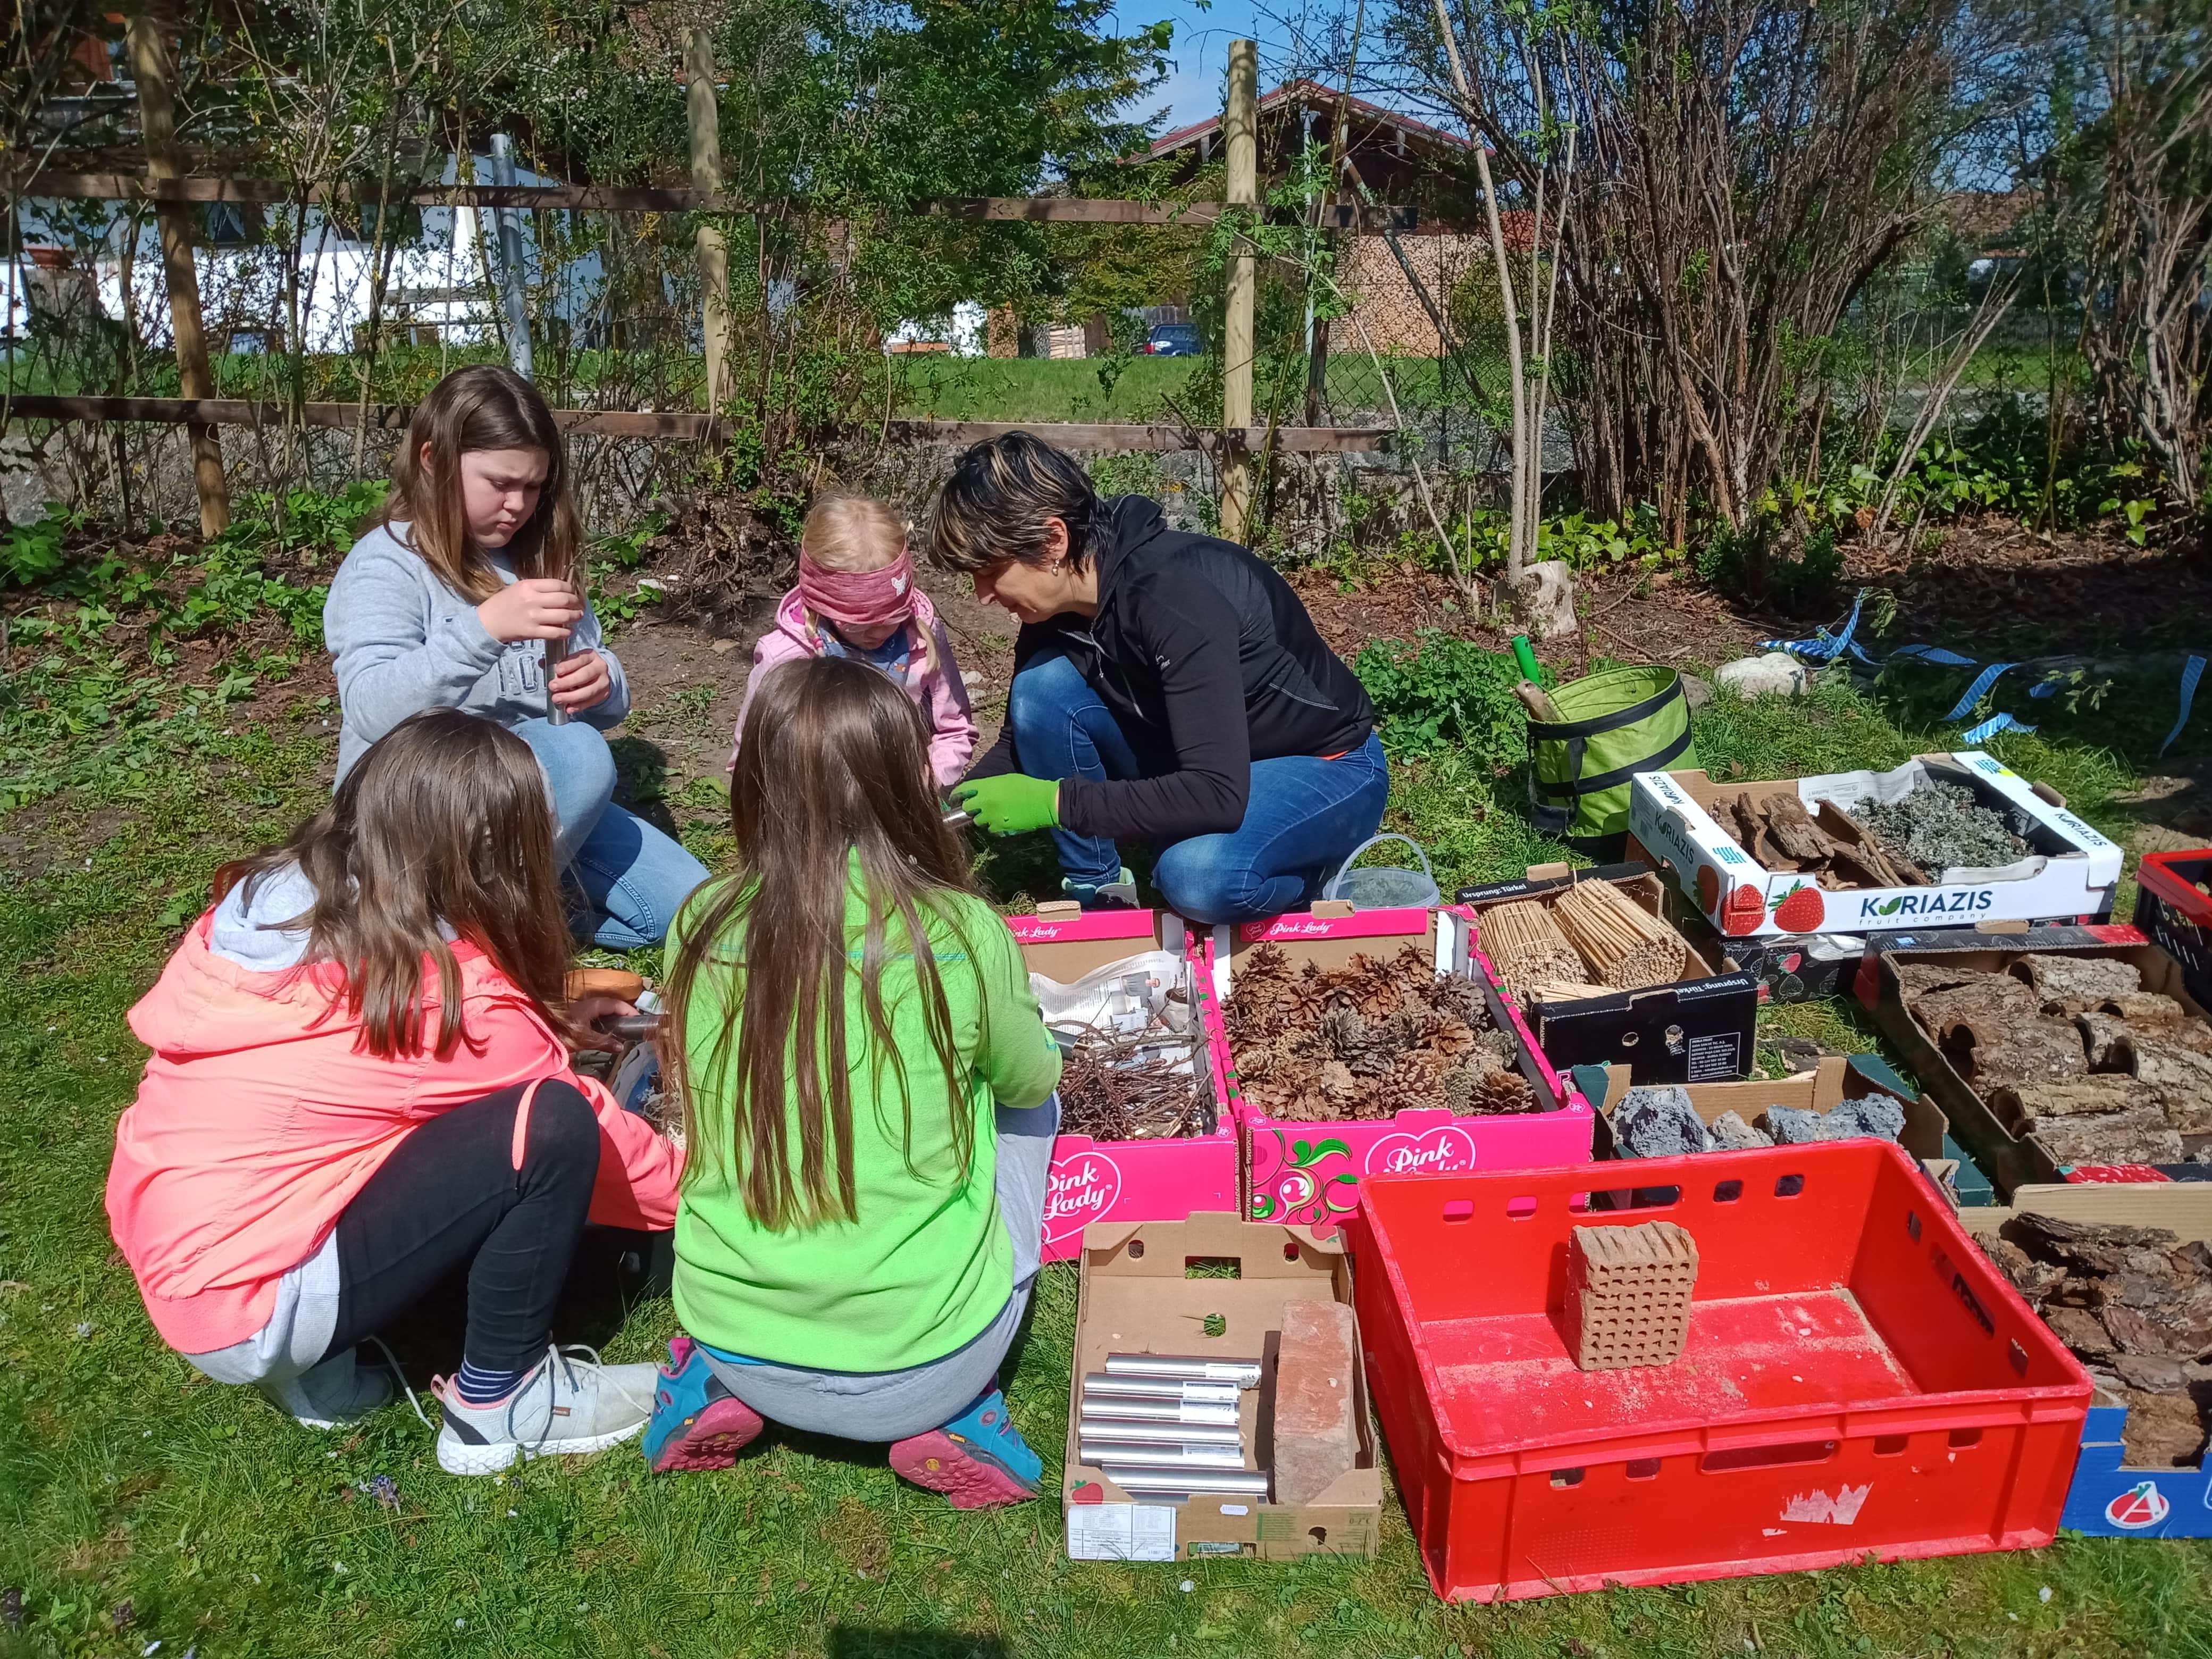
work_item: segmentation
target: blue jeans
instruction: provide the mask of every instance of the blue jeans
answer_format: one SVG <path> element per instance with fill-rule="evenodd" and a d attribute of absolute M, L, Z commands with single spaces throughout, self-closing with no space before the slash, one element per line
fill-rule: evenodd
<path fill-rule="evenodd" d="M 1250 920 L 1300 908 L 1316 896 L 1324 880 L 1379 826 L 1389 794 L 1388 769 L 1379 738 L 1371 733 L 1363 745 L 1336 759 L 1288 756 L 1252 762 L 1245 818 L 1236 831 L 1195 836 L 1159 848 L 1152 882 L 1171 908 L 1190 921 L 1209 925 Z M 1012 683 L 1009 713 L 1018 762 L 1024 774 L 1048 779 L 1128 780 L 1174 770 L 1175 758 L 1156 744 L 1134 744 L 1071 659 L 1055 654 L 1030 665 Z M 1113 841 L 1062 830 L 1053 832 L 1063 871 L 1074 885 L 1101 885 L 1118 879 L 1122 860 Z"/>
<path fill-rule="evenodd" d="M 556 822 L 556 859 L 592 905 L 593 942 L 616 951 L 659 943 L 681 903 L 711 872 L 667 835 L 611 802 L 617 772 L 605 734 L 578 720 L 556 726 L 544 719 L 532 719 L 513 728 L 532 749 L 548 775 Z"/>

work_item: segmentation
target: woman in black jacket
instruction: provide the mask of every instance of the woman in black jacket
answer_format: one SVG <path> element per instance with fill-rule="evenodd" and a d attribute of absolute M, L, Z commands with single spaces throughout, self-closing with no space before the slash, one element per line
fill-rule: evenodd
<path fill-rule="evenodd" d="M 1158 503 L 1133 495 L 1102 502 L 1079 465 L 1030 434 L 1012 433 L 970 448 L 941 492 L 930 524 L 930 556 L 941 568 L 971 574 L 979 599 L 1000 605 L 1021 620 L 1007 720 L 996 744 L 971 769 L 954 796 L 992 834 L 1052 829 L 1069 893 L 1087 905 L 1134 900 L 1115 838 L 1141 836 L 1158 848 L 1152 881 L 1172 909 L 1199 923 L 1244 921 L 1299 908 L 1378 826 L 1388 799 L 1388 774 L 1369 699 L 1356 676 L 1322 641 L 1303 605 L 1278 574 L 1242 546 L 1170 530 Z"/>

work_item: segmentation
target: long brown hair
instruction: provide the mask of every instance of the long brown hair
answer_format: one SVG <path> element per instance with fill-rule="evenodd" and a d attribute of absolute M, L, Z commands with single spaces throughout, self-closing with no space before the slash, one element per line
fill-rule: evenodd
<path fill-rule="evenodd" d="M 295 864 L 316 892 L 312 907 L 278 927 L 310 932 L 306 963 L 337 963 L 344 979 L 331 1004 L 362 1022 L 363 1047 L 382 1059 L 422 1054 L 428 1047 L 445 1061 L 465 1038 L 458 963 L 439 922 L 483 951 L 558 1035 L 571 1034 L 560 1005 L 570 951 L 554 855 L 554 828 L 543 769 L 526 742 L 501 726 L 453 708 L 434 708 L 410 717 L 374 744 L 339 785 L 332 802 L 280 846 L 222 866 L 214 883 L 217 902 L 243 881 L 250 904 L 254 884 Z M 425 1029 L 424 957 L 434 967 L 441 1015 L 434 1045 Z"/>
<path fill-rule="evenodd" d="M 531 383 L 507 368 L 481 364 L 459 369 L 442 379 L 416 409 L 392 465 L 391 488 L 376 522 L 407 524 L 406 542 L 446 586 L 474 602 L 489 599 L 501 589 L 500 577 L 468 536 L 459 478 L 460 456 L 473 450 L 538 449 L 547 454 L 548 468 L 535 511 L 503 548 L 520 577 L 562 579 L 584 592 L 580 574 L 581 535 L 562 435 L 543 397 Z M 426 468 L 420 453 L 427 445 L 431 455 Z"/>
<path fill-rule="evenodd" d="M 737 870 L 688 902 L 667 990 L 671 1082 L 684 1100 L 688 1182 L 714 1159 L 741 1192 L 752 1220 L 770 1231 L 857 1218 L 851 1071 L 864 1059 L 896 1077 L 908 1170 L 927 1179 L 913 1164 L 913 1108 L 904 1062 L 896 1048 L 881 984 L 887 963 L 910 953 L 925 1029 L 945 1079 L 960 1176 L 971 1167 L 975 1133 L 937 954 L 941 947 L 966 964 L 973 957 L 951 896 L 972 891 L 961 843 L 945 824 L 928 772 L 927 723 L 915 704 L 890 679 L 854 659 L 795 659 L 769 672 L 746 715 L 731 789 Z M 702 1077 L 691 1076 L 686 1051 L 700 975 L 710 969 L 730 975 Z M 847 994 L 854 968 L 847 918 L 855 875 L 866 896 L 857 970 L 866 1030 L 848 1031 Z M 717 1109 L 702 1112 L 702 1088 Z"/>

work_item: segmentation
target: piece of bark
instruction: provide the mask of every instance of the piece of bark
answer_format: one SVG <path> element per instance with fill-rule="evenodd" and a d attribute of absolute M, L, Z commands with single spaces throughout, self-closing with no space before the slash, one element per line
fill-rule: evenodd
<path fill-rule="evenodd" d="M 1977 1012 L 1954 1020 L 1944 1051 L 1978 1087 L 1994 1083 L 2047 1083 L 2087 1077 L 2089 1065 L 2081 1035 L 2072 1024 L 2044 1019 L 1993 1017 Z"/>
<path fill-rule="evenodd" d="M 2212 1099 L 2212 1055 L 2201 1054 L 2146 1033 L 2131 1032 L 2125 1041 L 2120 1061 L 2133 1077 L 2181 1101 Z"/>
<path fill-rule="evenodd" d="M 1354 1410 L 1353 1310 L 1344 1304 L 1303 1297 L 1284 1305 L 1276 1380 L 1273 1437 L 1274 1502 L 1283 1505 L 1312 1503 L 1330 1484 L 1356 1466 L 1358 1443 Z"/>
<path fill-rule="evenodd" d="M 2165 1109 L 2160 1092 L 2130 1075 L 2108 1073 L 2086 1076 L 2069 1081 L 1995 1085 L 1988 1093 L 1989 1105 L 2011 1127 L 2026 1121 L 2065 1117 L 2090 1117 L 2131 1110 Z"/>
<path fill-rule="evenodd" d="M 2011 975 L 2029 982 L 2045 1012 L 2073 1014 L 2095 1008 L 2110 999 L 2141 990 L 2141 973 L 2130 963 L 2107 958 L 2070 957 L 2051 953 L 2033 952 L 2024 955 L 2011 965 Z"/>
<path fill-rule="evenodd" d="M 2059 1166 L 2135 1164 L 2179 1164 L 2185 1155 L 2179 1133 L 2167 1125 L 2161 1109 L 2142 1109 L 2093 1117 L 2030 1120 L 2027 1130 Z"/>
<path fill-rule="evenodd" d="M 2129 1410 L 2123 1430 L 2124 1461 L 2126 1468 L 2173 1468 L 2198 1467 L 2206 1443 L 2206 1430 L 2200 1408 L 2187 1394 L 2171 1395 L 2129 1390 L 2123 1395 Z"/>
<path fill-rule="evenodd" d="M 1758 860 L 1759 852 L 1758 845 L 1765 826 L 1764 818 L 1753 805 L 1747 791 L 1724 803 L 1729 821 L 1727 825 L 1744 851 Z"/>
<path fill-rule="evenodd" d="M 1832 858 L 1838 849 L 1836 843 L 1810 818 L 1795 794 L 1785 791 L 1769 795 L 1765 802 L 1766 822 L 1776 840 L 1790 855 L 1807 864 L 1819 863 Z"/>
<path fill-rule="evenodd" d="M 2104 1011 L 2131 1023 L 2141 1025 L 2161 1025 L 2186 1019 L 2186 1012 L 2176 999 L 2160 994 L 2139 991 L 2118 995 L 2107 1000 L 2102 1006 Z"/>
<path fill-rule="evenodd" d="M 2100 1073 L 2125 1071 L 2126 1056 L 2123 1043 L 2132 1030 L 2125 1018 L 2116 1013 L 2106 1012 L 2089 1012 L 2075 1015 L 2075 1024 L 2081 1036 L 2091 1071 Z"/>
<path fill-rule="evenodd" d="M 2003 1235 L 2036 1259 L 2057 1261 L 2081 1273 L 2093 1275 L 2127 1273 L 2150 1275 L 2159 1272 L 2158 1262 L 2174 1271 L 2173 1255 L 2181 1249 L 2177 1235 L 2166 1229 L 2136 1227 L 2118 1224 L 2076 1222 L 2027 1211 L 2005 1222 Z"/>
<path fill-rule="evenodd" d="M 2112 1369 L 2128 1387 L 2148 1393 L 2176 1393 L 2185 1388 L 2185 1376 L 2180 1361 L 2161 1356 L 2121 1354 L 2112 1361 Z"/>
<path fill-rule="evenodd" d="M 2096 1315 L 2086 1310 L 2069 1306 L 2051 1309 L 2043 1316 L 2047 1325 L 2067 1347 L 2085 1360 L 2107 1359 L 2117 1352 L 2117 1346 Z"/>
<path fill-rule="evenodd" d="M 1929 989 L 1916 995 L 1907 1006 L 1932 1036 L 1940 1041 L 1960 1020 L 1974 1016 L 1986 1019 L 2030 1021 L 2039 1018 L 2039 1009 L 2033 991 L 2022 982 L 2001 975 L 1982 974 L 1961 983 Z"/>

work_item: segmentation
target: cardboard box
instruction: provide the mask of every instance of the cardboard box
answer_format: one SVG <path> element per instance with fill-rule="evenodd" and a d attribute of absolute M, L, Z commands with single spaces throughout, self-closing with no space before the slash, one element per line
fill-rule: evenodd
<path fill-rule="evenodd" d="M 1946 952 L 1880 953 L 1865 957 L 1854 985 L 1856 996 L 1893 1042 L 1907 1067 L 1948 1115 L 1953 1136 L 1987 1175 L 2001 1199 L 2022 1186 L 2069 1180 L 2069 1166 L 2060 1164 L 2033 1136 L 2017 1136 L 1995 1113 L 1902 1003 L 1896 964 L 1901 959 L 1926 963 L 1933 959 L 1980 971 L 2004 971 L 2027 952 L 2014 949 Z M 2194 1017 L 2204 1018 L 2204 1010 L 2188 995 L 2178 963 L 2148 943 L 2068 951 L 2064 955 L 2124 960 L 2140 972 L 2143 990 L 2172 996 Z M 2212 1135 L 2184 1135 L 2183 1148 L 2191 1154 L 2212 1143 Z"/>
<path fill-rule="evenodd" d="M 1442 972 L 1463 974 L 1480 985 L 1493 1019 L 1520 1039 L 1522 1073 L 1550 1109 L 1514 1116 L 1457 1116 L 1446 1108 L 1407 1108 L 1376 1119 L 1314 1123 L 1273 1120 L 1242 1097 L 1225 1028 L 1215 1025 L 1230 1092 L 1246 1151 L 1244 1213 L 1257 1221 L 1293 1224 L 1331 1236 L 1356 1204 L 1358 1183 L 1368 1174 L 1480 1168 L 1531 1168 L 1587 1163 L 1594 1109 L 1544 1056 L 1522 1013 L 1507 1000 L 1473 950 L 1470 917 L 1457 908 L 1358 910 L 1325 903 L 1311 910 L 1214 930 L 1213 975 L 1218 1000 L 1233 996 L 1235 964 L 1263 943 L 1277 943 L 1297 962 L 1340 968 L 1357 954 L 1392 954 L 1409 944 L 1419 945 Z"/>
<path fill-rule="evenodd" d="M 1924 886 L 1826 890 L 1796 872 L 1768 871 L 1719 826 L 1710 812 L 1717 799 L 1747 793 L 1757 799 L 1792 792 L 1824 830 L 1841 841 L 1856 842 L 1860 832 L 1835 807 L 1853 799 L 1874 774 L 1840 774 L 1773 781 L 1714 783 L 1703 771 L 1638 773 L 1631 783 L 1630 827 L 1637 841 L 1669 862 L 1704 916 L 1726 937 L 1878 931 L 1905 922 L 1942 925 L 2058 919 L 2092 922 L 2109 917 L 2122 864 L 2122 850 L 2067 809 L 2055 791 L 2027 780 L 1979 750 L 1923 756 L 1881 778 L 1893 780 L 1912 766 L 1972 788 L 1987 805 L 2014 807 L 2027 820 L 2031 853 L 1989 879 Z"/>
<path fill-rule="evenodd" d="M 2212 882 L 2212 848 L 2146 854 L 2137 871 L 2138 890 L 2135 915 L 2136 924 L 2181 965 L 2191 994 L 2200 1003 L 2212 1007 L 2212 900 L 2196 888 L 2199 881 Z"/>
<path fill-rule="evenodd" d="M 1875 1055 L 1828 1055 L 1812 1071 L 1779 1080 L 1746 1080 L 1684 1085 L 1694 1109 L 1707 1125 L 1733 1110 L 1749 1123 L 1771 1105 L 1827 1113 L 1844 1100 L 1879 1093 L 1897 1099 L 1905 1110 L 1899 1145 L 1923 1164 L 1944 1160 L 1948 1121 L 1935 1103 L 1917 1093 L 1884 1061 Z M 1601 1159 L 1617 1158 L 1610 1131 L 1611 1117 L 1635 1082 L 1626 1066 L 1604 1067 L 1600 1119 L 1595 1155 Z"/>
<path fill-rule="evenodd" d="M 1072 903 L 1043 907 L 1037 915 L 1007 918 L 1030 970 L 1066 984 L 1127 957 L 1158 948 L 1174 951 L 1184 957 L 1186 981 L 1204 1039 L 1201 1052 L 1214 1097 L 1212 1132 L 1201 1137 L 1101 1142 L 1082 1134 L 1061 1134 L 1055 1141 L 1043 1223 L 1042 1261 L 1071 1260 L 1080 1252 L 1083 1229 L 1092 1222 L 1178 1220 L 1194 1211 L 1231 1209 L 1241 1197 L 1239 1145 L 1218 1045 L 1211 1039 L 1209 939 L 1190 933 L 1179 916 L 1147 910 L 1081 911 Z"/>
<path fill-rule="evenodd" d="M 1374 1555 L 1378 1540 L 1382 1487 L 1364 1369 L 1355 1358 L 1352 1382 L 1358 1448 L 1354 1467 L 1306 1505 L 1284 1506 L 1248 1497 L 1206 1496 L 1177 1502 L 1132 1498 L 1097 1468 L 1081 1464 L 1078 1436 L 1083 1376 L 1103 1370 L 1109 1352 L 1204 1353 L 1263 1361 L 1261 1385 L 1241 1396 L 1243 1425 L 1259 1467 L 1267 1468 L 1275 1364 L 1284 1306 L 1302 1297 L 1352 1304 L 1352 1267 L 1339 1241 L 1320 1239 L 1304 1229 L 1243 1222 L 1227 1213 L 1198 1213 L 1183 1222 L 1091 1226 L 1084 1240 L 1063 1484 L 1066 1552 L 1073 1559 L 1173 1560 L 1227 1555 L 1284 1560 L 1316 1554 Z M 1192 1264 L 1235 1261 L 1238 1277 L 1191 1277 Z M 1226 1321 L 1221 1336 L 1200 1334 L 1212 1314 Z"/>
<path fill-rule="evenodd" d="M 2100 1536 L 2212 1537 L 2212 1461 L 2196 1469 L 2162 1468 L 2130 1469 L 2124 1465 L 2124 1435 L 2128 1408 L 2120 1398 L 2100 1387 L 2093 1397 L 2073 1480 L 2060 1522 L 2067 1529 Z M 2212 1185 L 2027 1185 L 2014 1193 L 2012 1205 L 1960 1212 L 1960 1220 L 1978 1240 L 1992 1239 L 2015 1214 L 2033 1212 L 2066 1220 L 2166 1229 L 2183 1242 L 2212 1241 Z"/>
<path fill-rule="evenodd" d="M 1638 1084 L 1675 1084 L 1741 1078 L 1750 1067 L 1759 994 L 1753 975 L 1723 969 L 1686 937 L 1680 973 L 1674 983 L 1576 1000 L 1532 1004 L 1524 1010 L 1547 1063 L 1561 1071 L 1586 1064 L 1628 1066 Z M 1665 885 L 1648 866 L 1622 864 L 1572 872 L 1564 865 L 1531 866 L 1522 880 L 1460 889 L 1459 904 L 1475 912 L 1478 950 L 1482 912 L 1504 903 L 1556 896 L 1579 881 L 1607 880 L 1652 916 L 1668 921 Z M 1517 1000 L 1513 991 L 1499 987 L 1509 1003 Z"/>

